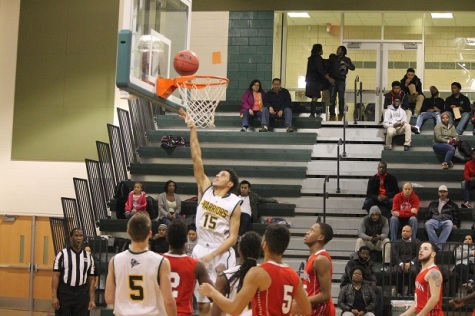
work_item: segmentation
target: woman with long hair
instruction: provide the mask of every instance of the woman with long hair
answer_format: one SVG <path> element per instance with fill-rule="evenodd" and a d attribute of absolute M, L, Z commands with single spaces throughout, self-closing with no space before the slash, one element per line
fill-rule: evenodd
<path fill-rule="evenodd" d="M 240 113 L 242 120 L 242 127 L 241 132 L 246 132 L 249 126 L 250 120 L 254 118 L 258 118 L 261 122 L 262 118 L 263 101 L 265 93 L 262 87 L 260 80 L 256 79 L 251 81 L 248 89 L 245 92 L 241 100 L 241 109 Z"/>

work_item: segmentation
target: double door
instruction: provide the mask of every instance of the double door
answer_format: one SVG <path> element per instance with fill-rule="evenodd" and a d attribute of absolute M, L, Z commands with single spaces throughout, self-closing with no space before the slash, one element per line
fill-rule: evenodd
<path fill-rule="evenodd" d="M 353 103 L 355 87 L 359 90 L 362 86 L 362 99 L 364 104 L 375 103 L 375 121 L 378 122 L 381 116 L 384 99 L 384 94 L 391 90 L 391 83 L 394 81 L 400 81 L 404 76 L 408 68 L 414 68 L 419 78 L 423 79 L 424 69 L 424 54 L 422 42 L 406 41 L 389 41 L 385 42 L 377 41 L 355 41 L 347 40 L 342 43 L 348 48 L 349 56 L 356 67 L 356 71 L 349 71 L 347 79 L 347 103 Z M 358 103 L 360 98 L 358 95 L 357 101 Z"/>

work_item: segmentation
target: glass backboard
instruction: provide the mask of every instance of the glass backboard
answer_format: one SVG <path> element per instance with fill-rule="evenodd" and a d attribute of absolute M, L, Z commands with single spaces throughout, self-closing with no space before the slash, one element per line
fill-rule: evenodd
<path fill-rule="evenodd" d="M 189 49 L 191 16 L 191 2 L 184 0 L 125 0 L 123 23 L 124 27 L 119 33 L 116 83 L 119 88 L 128 92 L 133 95 L 139 96 L 174 110 L 182 106 L 181 97 L 177 91 L 165 100 L 155 95 L 157 76 L 173 78 L 178 76 L 172 65 L 173 57 L 179 51 Z"/>

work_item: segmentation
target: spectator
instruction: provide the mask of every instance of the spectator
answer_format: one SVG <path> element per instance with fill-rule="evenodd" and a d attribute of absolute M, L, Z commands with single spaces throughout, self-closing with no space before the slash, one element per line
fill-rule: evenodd
<path fill-rule="evenodd" d="M 338 121 L 342 121 L 345 111 L 345 102 L 346 78 L 349 70 L 355 71 L 355 67 L 352 62 L 350 58 L 346 57 L 347 52 L 347 48 L 344 46 L 339 46 L 336 53 L 337 59 L 333 61 L 333 66 L 330 75 L 334 80 L 334 82 L 331 87 L 330 98 L 330 113 L 335 113 L 336 102 L 337 94 L 338 94 L 339 111 L 338 116 Z"/>
<path fill-rule="evenodd" d="M 424 100 L 424 96 L 422 90 L 422 84 L 420 79 L 415 74 L 415 70 L 412 68 L 408 68 L 405 75 L 401 81 L 401 87 L 404 92 L 408 97 L 409 110 L 412 110 L 417 116 L 421 112 L 421 108 Z"/>
<path fill-rule="evenodd" d="M 168 242 L 166 238 L 167 232 L 167 228 L 168 228 L 166 224 L 160 224 L 158 230 L 157 234 L 154 235 L 150 242 L 151 250 L 159 254 L 161 254 L 165 253 L 169 251 L 169 246 Z"/>
<path fill-rule="evenodd" d="M 291 96 L 287 89 L 281 87 L 281 80 L 278 78 L 274 78 L 272 81 L 272 89 L 265 94 L 264 99 L 264 106 L 262 116 L 262 128 L 258 131 L 263 132 L 269 132 L 269 122 L 270 118 L 284 118 L 286 128 L 286 132 L 293 132 L 292 123 Z"/>
<path fill-rule="evenodd" d="M 441 166 L 441 169 L 447 169 L 454 166 L 452 160 L 455 153 L 455 145 L 458 141 L 458 137 L 454 126 L 450 122 L 449 114 L 446 112 L 441 114 L 441 123 L 436 125 L 434 129 L 434 141 L 433 148 L 434 152 L 438 155 L 444 156 L 444 161 Z"/>
<path fill-rule="evenodd" d="M 468 123 L 472 109 L 471 108 L 470 100 L 464 95 L 460 93 L 461 89 L 461 84 L 458 82 L 453 82 L 451 85 L 451 89 L 452 95 L 446 98 L 445 103 L 445 109 L 447 109 L 451 122 L 451 124 L 456 125 L 456 131 L 458 135 L 462 135 Z"/>
<path fill-rule="evenodd" d="M 439 97 L 439 91 L 435 86 L 430 87 L 431 98 L 425 98 L 422 106 L 421 113 L 418 115 L 416 123 L 412 130 L 414 132 L 417 134 L 420 134 L 420 131 L 425 121 L 429 119 L 432 119 L 434 123 L 434 126 L 441 123 L 441 119 L 440 114 L 445 111 L 444 100 Z"/>
<path fill-rule="evenodd" d="M 419 198 L 413 190 L 413 186 L 410 182 L 406 182 L 403 187 L 403 191 L 395 195 L 392 208 L 390 221 L 391 241 L 397 241 L 398 236 L 400 233 L 400 228 L 405 225 L 409 224 L 412 229 L 412 239 L 415 240 L 418 226 L 418 222 L 417 217 L 419 210 Z"/>
<path fill-rule="evenodd" d="M 390 258 L 391 254 L 389 241 L 388 237 L 389 229 L 388 221 L 386 217 L 381 216 L 381 211 L 378 206 L 372 206 L 368 215 L 364 216 L 358 230 L 358 238 L 356 242 L 355 251 L 357 251 L 363 246 L 367 246 L 372 250 L 381 251 L 383 255 L 385 266 L 385 270 L 389 270 Z"/>
<path fill-rule="evenodd" d="M 356 266 L 351 273 L 352 277 L 351 284 L 348 284 L 341 288 L 338 299 L 338 306 L 342 311 L 342 316 L 374 316 L 373 310 L 374 311 L 376 303 L 376 295 L 372 288 L 367 284 L 364 283 L 364 272 L 362 268 Z"/>
<path fill-rule="evenodd" d="M 160 219 L 163 223 L 169 226 L 173 220 L 178 219 L 182 220 L 182 216 L 180 215 L 181 209 L 181 199 L 179 195 L 175 193 L 177 189 L 177 185 L 173 180 L 168 180 L 164 185 L 164 192 L 159 195 L 158 200 L 159 211 Z"/>
<path fill-rule="evenodd" d="M 262 87 L 262 83 L 257 79 L 253 79 L 248 88 L 245 92 L 241 100 L 241 109 L 240 113 L 242 120 L 242 125 L 241 132 L 245 132 L 248 130 L 249 124 L 251 118 L 257 118 L 262 122 L 262 116 L 263 102 L 265 93 Z"/>
<path fill-rule="evenodd" d="M 458 216 L 458 205 L 448 198 L 448 191 L 447 186 L 441 185 L 438 190 L 439 201 L 432 201 L 429 205 L 425 225 L 426 231 L 428 235 L 429 241 L 435 243 L 439 249 L 442 249 L 442 244 L 446 242 L 453 229 L 457 229 L 460 224 Z M 441 230 L 439 236 L 437 234 L 437 230 Z"/>
<path fill-rule="evenodd" d="M 400 103 L 400 107 L 405 111 L 407 119 L 411 117 L 412 113 L 409 109 L 408 100 L 408 98 L 404 92 L 401 87 L 401 83 L 398 81 L 393 81 L 391 85 L 392 87 L 391 91 L 384 95 L 383 116 L 383 121 L 384 119 L 384 115 L 387 108 L 392 109 L 393 107 L 394 99 L 395 97 L 399 97 L 401 101 Z"/>
<path fill-rule="evenodd" d="M 405 135 L 404 151 L 409 151 L 411 144 L 411 127 L 409 123 L 404 110 L 400 108 L 401 99 L 395 95 L 393 103 L 392 108 L 388 108 L 385 112 L 383 125 L 386 130 L 386 141 L 385 150 L 392 150 L 392 140 L 394 135 Z"/>
<path fill-rule="evenodd" d="M 353 253 L 345 267 L 345 271 L 341 279 L 340 289 L 346 285 L 351 284 L 352 276 L 351 272 L 354 268 L 358 267 L 362 269 L 364 274 L 364 279 L 363 283 L 370 285 L 372 289 L 376 294 L 376 315 L 378 316 L 382 315 L 383 303 L 383 295 L 381 287 L 377 286 L 377 279 L 373 270 L 374 264 L 370 257 L 370 248 L 366 246 L 361 246 L 358 250 L 358 252 Z"/>
<path fill-rule="evenodd" d="M 465 163 L 464 170 L 464 179 L 461 183 L 462 188 L 464 197 L 464 201 L 461 205 L 462 208 L 472 208 L 472 206 L 470 202 L 470 190 L 474 189 L 475 187 L 475 149 L 472 149 L 471 156 L 471 160 Z"/>
<path fill-rule="evenodd" d="M 185 245 L 185 249 L 186 255 L 191 256 L 192 256 L 192 253 L 193 249 L 197 243 L 198 242 L 198 238 L 196 230 L 196 226 L 194 224 L 190 224 L 188 227 L 187 236 L 187 241 Z"/>
<path fill-rule="evenodd" d="M 128 218 L 132 217 L 137 212 L 141 211 L 146 212 L 146 207 L 147 203 L 146 198 L 146 194 L 143 189 L 143 185 L 139 182 L 134 183 L 134 189 L 129 193 L 127 201 L 125 205 L 125 217 Z"/>
<path fill-rule="evenodd" d="M 396 282 L 397 292 L 402 295 L 413 295 L 414 291 L 415 277 L 419 271 L 418 260 L 418 255 L 420 243 L 419 239 L 412 239 L 412 227 L 406 224 L 402 229 L 401 239 L 392 244 L 392 280 Z M 404 286 L 408 286 L 408 293 L 404 293 Z"/>
<path fill-rule="evenodd" d="M 311 51 L 311 55 L 308 57 L 306 75 L 306 89 L 305 94 L 307 97 L 312 99 L 311 104 L 311 110 L 310 117 L 316 117 L 316 108 L 318 99 L 322 96 L 322 91 L 328 89 L 329 84 L 326 78 L 329 78 L 327 71 L 324 66 L 323 60 L 321 56 L 323 53 L 323 49 L 321 44 L 314 44 Z"/>
<path fill-rule="evenodd" d="M 387 172 L 387 163 L 382 161 L 378 163 L 377 173 L 368 180 L 367 191 L 366 198 L 364 202 L 363 209 L 367 209 L 368 214 L 371 207 L 375 205 L 379 207 L 385 217 L 389 217 L 389 212 L 392 208 L 393 198 L 399 191 L 398 185 L 396 177 L 388 173 Z"/>
<path fill-rule="evenodd" d="M 459 245 L 455 250 L 455 254 L 456 264 L 454 269 L 457 274 L 457 283 L 456 288 L 459 288 L 460 284 L 463 284 L 464 287 L 473 290 L 474 285 L 474 274 L 475 252 L 475 246 L 473 243 L 473 237 L 468 233 L 464 238 L 463 245 Z"/>
<path fill-rule="evenodd" d="M 239 236 L 241 236 L 250 229 L 250 223 L 254 222 L 258 223 L 258 203 L 277 203 L 277 200 L 270 198 L 265 198 L 260 196 L 256 193 L 251 191 L 251 185 L 249 181 L 243 180 L 240 184 L 240 193 L 239 198 L 243 201 L 241 205 L 241 216 L 239 232 Z"/>

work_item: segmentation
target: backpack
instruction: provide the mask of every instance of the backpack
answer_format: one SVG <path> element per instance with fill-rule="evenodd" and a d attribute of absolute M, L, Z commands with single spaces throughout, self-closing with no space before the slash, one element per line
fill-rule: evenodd
<path fill-rule="evenodd" d="M 153 220 L 157 218 L 158 216 L 158 205 L 157 200 L 150 196 L 146 196 L 146 200 L 147 202 L 146 206 L 146 210 L 149 215 L 151 220 Z"/>
<path fill-rule="evenodd" d="M 469 143 L 466 141 L 459 140 L 457 143 L 456 150 L 454 157 L 464 161 L 467 161 L 471 159 L 471 155 L 472 149 Z"/>
<path fill-rule="evenodd" d="M 114 191 L 114 196 L 113 194 L 114 199 L 118 199 L 122 197 L 127 197 L 130 191 L 131 191 L 126 181 L 121 181 L 115 186 Z"/>

